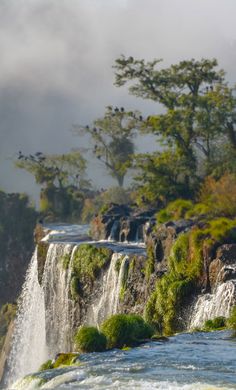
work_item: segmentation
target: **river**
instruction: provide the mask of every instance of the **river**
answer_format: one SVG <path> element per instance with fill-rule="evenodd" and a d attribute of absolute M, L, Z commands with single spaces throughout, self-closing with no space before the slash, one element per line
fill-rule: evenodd
<path fill-rule="evenodd" d="M 236 339 L 232 338 L 230 332 L 222 332 L 180 334 L 170 338 L 168 342 L 152 342 L 127 351 L 117 350 L 101 353 L 84 354 L 80 356 L 81 366 L 75 366 L 45 371 L 37 374 L 33 380 L 26 380 L 18 382 L 16 388 L 25 390 L 42 388 L 43 389 L 72 390 L 80 389 L 85 390 L 91 389 L 95 390 L 116 389 L 124 390 L 129 389 L 138 389 L 149 390 L 153 389 L 168 390 L 197 390 L 236 389 Z M 43 378 L 48 382 L 39 387 L 39 383 Z"/>

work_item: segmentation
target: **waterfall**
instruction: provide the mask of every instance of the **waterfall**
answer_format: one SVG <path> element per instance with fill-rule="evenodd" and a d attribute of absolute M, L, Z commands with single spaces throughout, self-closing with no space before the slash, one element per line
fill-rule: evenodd
<path fill-rule="evenodd" d="M 22 289 L 22 293 L 19 302 L 18 313 L 15 322 L 15 328 L 11 350 L 8 361 L 9 370 L 6 377 L 7 382 L 13 382 L 18 378 L 38 369 L 41 363 L 47 359 L 48 353 L 46 343 L 45 320 L 45 308 L 43 291 L 38 282 L 37 259 L 37 250 L 35 250 L 27 272 L 26 279 Z"/>
<path fill-rule="evenodd" d="M 69 293 L 70 288 L 71 270 L 70 263 L 66 270 L 63 266 L 63 256 L 70 256 L 70 262 L 72 261 L 74 252 L 72 244 L 56 243 L 50 245 L 47 254 L 42 282 L 42 288 L 44 293 L 45 305 L 46 338 L 47 345 L 50 352 L 50 357 L 54 357 L 59 352 L 69 352 L 72 347 L 71 343 L 72 339 L 72 324 L 73 302 L 70 298 Z"/>
<path fill-rule="evenodd" d="M 194 306 L 193 313 L 190 322 L 190 329 L 201 328 L 204 324 L 206 320 L 214 318 L 220 316 L 229 317 L 230 311 L 232 306 L 236 304 L 236 280 L 231 280 L 217 286 L 212 294 L 205 294 L 200 296 Z"/>
<path fill-rule="evenodd" d="M 38 278 L 37 248 L 33 255 L 19 301 L 19 306 L 16 320 L 11 352 L 8 361 L 8 371 L 6 377 L 7 384 L 12 383 L 18 378 L 37 370 L 44 361 L 55 356 L 59 352 L 67 352 L 71 350 L 72 328 L 73 303 L 69 296 L 69 290 L 71 274 L 71 266 L 63 267 L 63 259 L 66 254 L 72 262 L 74 252 L 73 248 L 75 244 L 51 243 L 48 250 L 44 270 L 41 286 L 39 285 Z"/>
<path fill-rule="evenodd" d="M 123 255 L 120 253 L 113 253 L 108 271 L 104 274 L 102 284 L 102 293 L 98 300 L 92 305 L 90 312 L 88 316 L 87 322 L 92 325 L 99 325 L 108 317 L 118 312 L 120 291 L 123 283 L 128 257 Z M 120 267 L 119 271 L 117 265 L 119 260 L 121 260 Z"/>

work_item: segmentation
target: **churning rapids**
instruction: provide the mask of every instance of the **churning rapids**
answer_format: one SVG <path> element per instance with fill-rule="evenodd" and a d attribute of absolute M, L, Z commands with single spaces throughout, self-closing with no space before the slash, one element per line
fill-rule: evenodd
<path fill-rule="evenodd" d="M 37 250 L 33 256 L 27 274 L 20 301 L 20 306 L 15 326 L 12 349 L 9 357 L 6 384 L 6 389 L 56 389 L 60 390 L 79 389 L 132 389 L 191 390 L 236 389 L 236 362 L 235 355 L 236 343 L 227 332 L 184 334 L 173 337 L 167 342 L 153 342 L 128 351 L 113 350 L 103 353 L 84 354 L 80 356 L 80 365 L 39 372 L 39 366 L 49 358 L 53 358 L 59 352 L 71 352 L 72 329 L 74 304 L 70 297 L 69 290 L 71 275 L 70 267 L 66 270 L 55 260 L 65 255 L 69 256 L 72 263 L 75 248 L 82 242 L 88 242 L 80 238 L 85 236 L 87 227 L 73 226 L 50 227 L 51 231 L 45 239 L 50 243 L 45 264 L 41 285 L 38 281 Z M 122 282 L 125 264 L 130 253 L 145 254 L 144 244 L 117 243 L 106 241 L 105 246 L 110 246 L 114 252 L 109 266 L 102 279 L 103 288 L 101 294 L 87 312 L 86 324 L 99 325 L 107 316 L 119 312 L 119 293 Z M 218 291 L 207 299 L 208 305 L 201 296 L 195 306 L 191 320 L 194 325 L 198 325 L 204 305 L 204 320 L 209 316 L 219 315 L 219 309 L 216 298 Z M 221 290 L 220 316 L 229 314 L 229 300 L 235 296 L 235 283 L 225 283 Z M 116 271 L 116 262 L 122 256 L 119 272 Z M 104 245 L 104 242 L 95 244 Z M 21 380 L 26 375 L 30 375 Z"/>

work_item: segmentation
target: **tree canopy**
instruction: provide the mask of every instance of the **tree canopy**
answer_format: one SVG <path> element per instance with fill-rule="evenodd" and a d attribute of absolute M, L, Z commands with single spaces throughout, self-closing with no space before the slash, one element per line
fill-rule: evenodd
<path fill-rule="evenodd" d="M 194 187 L 194 183 L 206 174 L 211 174 L 215 167 L 215 162 L 220 156 L 219 150 L 227 144 L 231 150 L 231 155 L 235 153 L 236 139 L 235 125 L 236 121 L 236 100 L 234 95 L 235 89 L 228 86 L 225 80 L 225 72 L 217 68 L 217 61 L 208 59 L 183 61 L 164 69 L 159 69 L 161 60 L 155 60 L 147 62 L 129 57 L 120 56 L 115 62 L 115 83 L 118 87 L 128 83 L 130 93 L 144 99 L 150 99 L 160 104 L 161 113 L 150 116 L 144 121 L 143 131 L 155 134 L 162 149 L 160 153 L 151 157 L 147 155 L 147 164 L 143 163 L 143 167 L 138 164 L 142 172 L 141 180 L 144 185 L 143 189 L 153 187 L 153 177 L 157 183 L 163 180 L 163 161 L 174 152 L 175 160 L 177 155 L 181 165 L 177 164 L 173 170 L 172 179 L 175 180 L 178 169 L 176 189 L 184 183 L 186 196 L 190 195 Z M 147 172 L 150 167 L 150 160 L 155 161 L 155 176 Z M 162 195 L 162 185 L 156 188 L 156 198 Z M 169 169 L 164 174 L 170 178 Z M 173 165 L 169 159 L 168 167 Z M 169 193 L 168 188 L 165 193 Z"/>
<path fill-rule="evenodd" d="M 136 110 L 135 112 L 131 111 L 127 112 L 123 107 L 119 108 L 118 107 L 114 108 L 111 106 L 107 106 L 104 117 L 98 119 L 93 122 L 93 126 L 75 127 L 75 132 L 80 133 L 89 134 L 93 147 L 92 151 L 94 155 L 106 168 L 110 176 L 117 180 L 119 186 L 123 187 L 125 176 L 127 173 L 130 163 L 131 156 L 133 155 L 135 149 L 133 139 L 137 131 L 137 123 L 143 120 L 141 116 Z"/>

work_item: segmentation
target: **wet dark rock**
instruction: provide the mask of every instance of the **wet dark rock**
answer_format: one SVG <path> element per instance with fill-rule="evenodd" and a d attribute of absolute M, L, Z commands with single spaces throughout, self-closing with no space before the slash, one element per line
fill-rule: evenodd
<path fill-rule="evenodd" d="M 210 263 L 209 268 L 209 277 L 211 289 L 213 289 L 216 285 L 227 281 L 228 280 L 236 278 L 236 244 L 224 244 L 217 249 L 216 254 L 216 258 Z"/>
<path fill-rule="evenodd" d="M 98 240 L 110 239 L 123 242 L 128 241 L 146 241 L 147 235 L 151 232 L 152 228 L 155 224 L 155 218 L 153 217 L 156 210 L 152 210 L 144 211 L 134 210 L 128 206 L 124 205 L 113 205 L 104 213 L 96 216 L 91 223 L 91 235 L 93 239 Z"/>

